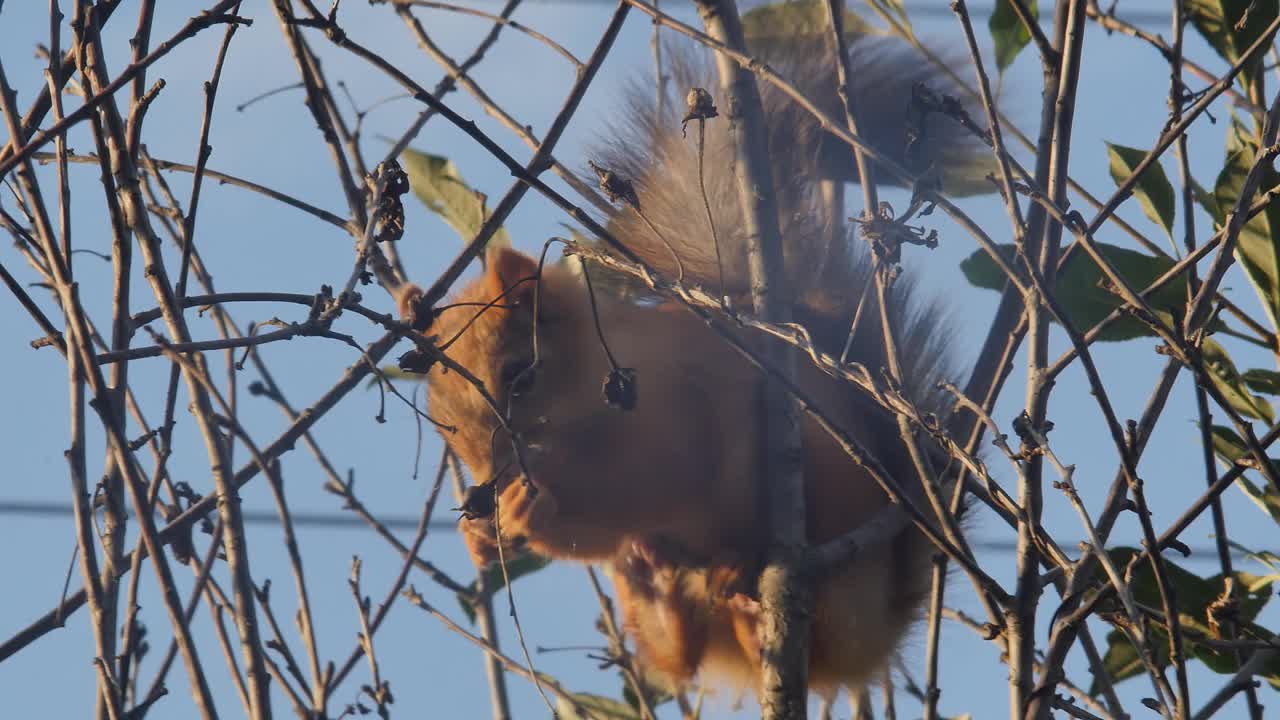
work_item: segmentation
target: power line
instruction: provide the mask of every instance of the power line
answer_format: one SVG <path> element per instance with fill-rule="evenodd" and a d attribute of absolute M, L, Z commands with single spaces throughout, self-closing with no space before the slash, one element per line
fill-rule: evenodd
<path fill-rule="evenodd" d="M 294 526 L 322 529 L 355 529 L 369 527 L 364 520 L 352 513 L 339 513 L 290 510 L 290 517 Z M 49 501 L 3 500 L 0 504 L 0 514 L 53 518 L 71 517 L 75 514 L 70 504 Z M 244 523 L 254 525 L 279 525 L 278 513 L 270 511 L 247 509 L 241 510 Z M 379 518 L 380 523 L 389 529 L 402 530 L 417 530 L 419 518 L 406 516 Z M 449 531 L 456 529 L 454 521 L 434 520 L 428 524 L 429 529 Z"/>
<path fill-rule="evenodd" d="M 296 511 L 289 512 L 294 526 L 320 529 L 353 530 L 369 527 L 366 521 L 352 513 Z M 70 518 L 75 515 L 71 504 L 52 501 L 12 500 L 0 500 L 0 515 L 12 515 L 41 518 Z M 242 510 L 244 522 L 250 525 L 266 525 L 277 526 L 279 522 L 278 514 L 272 511 L 246 509 Z M 378 517 L 379 523 L 391 530 L 415 531 L 420 520 L 414 516 L 393 516 Z M 988 539 L 969 542 L 975 549 L 1000 553 L 1013 553 L 1016 549 L 1016 543 L 1012 541 Z M 1191 556 L 1178 560 L 1189 562 L 1217 560 L 1216 548 L 1206 547 L 1193 547 Z M 452 520 L 432 520 L 428 526 L 431 531 L 456 531 L 456 523 Z M 1233 551 L 1234 556 L 1243 557 L 1244 553 Z"/>
<path fill-rule="evenodd" d="M 1169 12 L 1147 9 L 1122 9 L 1115 14 L 1118 18 L 1135 25 L 1144 26 L 1168 26 L 1171 22 L 1171 16 Z M 909 18 L 954 18 L 954 13 L 946 3 L 935 0 L 929 2 L 911 3 L 904 3 Z M 614 0 L 530 0 L 531 4 L 544 5 L 559 5 L 566 4 L 577 5 L 593 3 L 612 4 Z M 988 18 L 994 11 L 994 5 L 985 5 L 973 6 L 968 7 L 970 16 L 978 20 Z M 763 2 L 753 2 L 745 4 L 748 9 L 767 4 Z"/>

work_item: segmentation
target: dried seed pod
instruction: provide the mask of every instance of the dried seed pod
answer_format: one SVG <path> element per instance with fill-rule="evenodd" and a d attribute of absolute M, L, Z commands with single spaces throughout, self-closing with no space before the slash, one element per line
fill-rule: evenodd
<path fill-rule="evenodd" d="M 608 373 L 603 384 L 603 393 L 607 404 L 611 407 L 625 411 L 632 411 L 637 405 L 637 376 L 634 368 L 615 368 Z"/>
<path fill-rule="evenodd" d="M 170 544 L 170 549 L 175 560 L 182 565 L 187 565 L 195 555 L 195 551 L 192 534 L 192 525 L 188 524 L 181 528 L 177 535 Z M 182 508 L 176 504 L 162 506 L 161 513 L 166 522 L 170 522 L 182 514 Z"/>
<path fill-rule="evenodd" d="M 436 362 L 436 358 L 432 355 L 416 349 L 414 350 L 409 350 L 398 358 L 398 365 L 399 369 L 409 373 L 420 374 L 426 374 Z"/>
<path fill-rule="evenodd" d="M 377 211 L 379 220 L 374 237 L 377 243 L 399 240 L 403 235 L 405 228 L 405 214 L 401 198 L 410 188 L 408 177 L 396 160 L 391 160 L 379 166 L 374 175 L 381 173 L 384 178 L 384 188 Z"/>
<path fill-rule="evenodd" d="M 462 517 L 467 520 L 484 519 L 491 517 L 496 509 L 495 483 L 489 482 L 469 486 L 464 494 L 462 505 L 455 509 L 460 512 Z"/>
<path fill-rule="evenodd" d="M 682 133 L 689 120 L 705 120 L 718 117 L 718 111 L 714 103 L 714 99 L 710 92 L 701 87 L 692 87 L 686 97 L 687 111 L 682 121 Z"/>
<path fill-rule="evenodd" d="M 608 198 L 612 202 L 621 201 L 638 211 L 640 210 L 640 202 L 631 182 L 627 179 L 607 168 L 602 167 L 588 160 L 588 164 L 597 175 L 600 189 Z"/>

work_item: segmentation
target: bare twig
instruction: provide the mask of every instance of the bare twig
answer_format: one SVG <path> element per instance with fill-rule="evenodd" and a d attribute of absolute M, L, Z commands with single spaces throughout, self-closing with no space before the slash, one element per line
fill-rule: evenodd
<path fill-rule="evenodd" d="M 759 576 L 761 615 L 759 634 L 761 666 L 758 684 L 763 718 L 770 720 L 803 717 L 807 703 L 808 661 L 815 591 L 813 578 L 801 571 L 807 547 L 805 501 L 798 405 L 773 379 L 767 379 L 763 390 L 765 414 L 757 442 L 764 451 L 764 472 L 760 474 L 759 496 L 766 499 L 769 534 L 767 561 Z M 791 321 L 790 293 L 785 272 L 779 215 L 763 108 L 753 73 L 719 52 L 715 57 L 727 111 L 737 195 L 745 239 L 753 312 L 768 322 L 786 323 Z M 741 52 L 747 44 L 734 0 L 697 0 L 696 4 L 707 33 L 729 49 Z M 795 360 L 775 343 L 767 349 L 766 360 L 789 382 L 795 378 Z"/>

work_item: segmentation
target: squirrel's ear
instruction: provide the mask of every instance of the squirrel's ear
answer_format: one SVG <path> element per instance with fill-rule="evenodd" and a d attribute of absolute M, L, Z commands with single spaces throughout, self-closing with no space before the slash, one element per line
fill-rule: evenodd
<path fill-rule="evenodd" d="M 506 300 L 511 304 L 531 304 L 538 270 L 538 263 L 534 258 L 506 246 L 490 249 L 486 255 L 486 268 L 485 279 L 494 298 L 506 292 Z"/>

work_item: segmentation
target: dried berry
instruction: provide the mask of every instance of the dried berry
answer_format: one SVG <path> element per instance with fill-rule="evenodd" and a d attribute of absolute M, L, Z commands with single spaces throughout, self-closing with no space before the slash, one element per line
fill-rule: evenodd
<path fill-rule="evenodd" d="M 705 89 L 698 87 L 692 87 L 686 97 L 687 111 L 685 116 L 682 120 L 682 133 L 690 120 L 705 120 L 718 117 L 718 112 L 711 94 Z"/>
<path fill-rule="evenodd" d="M 461 514 L 463 518 L 468 520 L 485 519 L 493 515 L 496 507 L 495 484 L 491 482 L 469 486 L 465 492 L 461 506 L 457 509 Z"/>
<path fill-rule="evenodd" d="M 418 374 L 426 374 L 435 363 L 437 359 L 432 355 L 415 349 L 408 351 L 399 357 L 398 362 L 398 368 L 406 372 Z"/>
<path fill-rule="evenodd" d="M 632 411 L 636 406 L 638 397 L 636 371 L 632 368 L 615 368 L 609 372 L 604 382 L 603 391 L 606 403 L 611 407 L 626 411 Z"/>
<path fill-rule="evenodd" d="M 608 198 L 612 202 L 621 201 L 638 211 L 640 210 L 640 202 L 632 184 L 629 180 L 607 168 L 602 167 L 588 160 L 588 164 L 597 176 L 600 189 Z"/>

